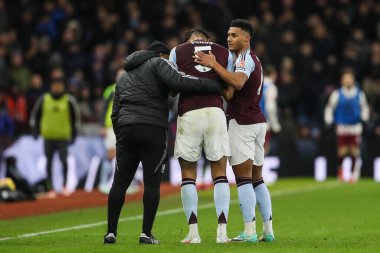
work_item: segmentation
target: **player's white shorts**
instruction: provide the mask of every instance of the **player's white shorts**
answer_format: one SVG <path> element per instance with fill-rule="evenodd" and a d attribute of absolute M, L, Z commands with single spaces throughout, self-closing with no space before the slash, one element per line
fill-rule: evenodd
<path fill-rule="evenodd" d="M 116 137 L 115 135 L 112 127 L 106 129 L 106 135 L 104 141 L 105 146 L 107 150 L 114 149 L 116 149 Z"/>
<path fill-rule="evenodd" d="M 177 130 L 175 144 L 174 156 L 177 158 L 181 157 L 183 159 L 187 161 L 193 162 L 197 161 L 201 158 L 202 148 L 203 147 L 206 157 L 210 161 L 218 161 L 224 156 L 230 156 L 230 149 L 227 130 L 227 124 L 225 114 L 222 109 L 215 107 L 210 107 L 189 111 L 181 116 L 178 116 L 177 123 Z"/>
<path fill-rule="evenodd" d="M 235 119 L 229 120 L 229 129 L 228 131 L 231 150 L 230 165 L 232 166 L 240 164 L 250 159 L 252 160 L 254 165 L 259 166 L 263 165 L 264 159 L 264 148 L 266 129 L 266 123 L 262 123 L 247 125 L 239 125 Z"/>

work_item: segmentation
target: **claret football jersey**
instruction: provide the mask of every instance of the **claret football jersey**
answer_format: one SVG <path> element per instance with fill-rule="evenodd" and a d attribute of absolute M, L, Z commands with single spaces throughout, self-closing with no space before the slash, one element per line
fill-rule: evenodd
<path fill-rule="evenodd" d="M 233 98 L 229 101 L 226 115 L 230 119 L 235 119 L 239 125 L 246 125 L 266 122 L 264 115 L 260 108 L 260 102 L 263 91 L 263 73 L 261 63 L 258 58 L 251 49 L 247 49 L 237 57 L 235 64 L 235 72 L 241 72 L 247 75 L 248 79 L 241 90 L 236 90 Z"/>
<path fill-rule="evenodd" d="M 233 71 L 233 65 L 234 63 L 232 54 L 224 47 L 215 43 L 199 40 L 183 43 L 172 49 L 169 60 L 173 62 L 178 66 L 178 70 L 186 74 L 202 78 L 220 79 L 213 69 L 201 65 L 194 62 L 194 52 L 201 51 L 207 53 L 211 52 L 215 55 L 217 62 L 230 71 Z M 178 112 L 180 116 L 188 111 L 194 110 L 207 107 L 217 107 L 223 109 L 223 102 L 221 96 L 212 94 L 208 94 L 200 95 L 181 93 L 178 104 Z"/>

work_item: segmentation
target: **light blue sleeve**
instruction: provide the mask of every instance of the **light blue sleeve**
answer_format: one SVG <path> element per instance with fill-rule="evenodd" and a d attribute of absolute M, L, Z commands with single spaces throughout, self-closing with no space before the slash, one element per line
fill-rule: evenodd
<path fill-rule="evenodd" d="M 176 64 L 176 47 L 174 47 L 171 51 L 169 56 L 169 60 L 174 63 Z"/>
<path fill-rule="evenodd" d="M 236 66 L 235 71 L 236 72 L 244 72 L 249 79 L 250 74 L 255 70 L 255 64 L 249 52 L 250 51 L 243 52 L 245 53 L 240 54 L 236 61 L 235 66 Z"/>
<path fill-rule="evenodd" d="M 228 62 L 227 69 L 229 72 L 233 72 L 234 70 L 234 63 L 235 65 L 234 60 L 234 58 L 231 52 L 229 50 Z"/>

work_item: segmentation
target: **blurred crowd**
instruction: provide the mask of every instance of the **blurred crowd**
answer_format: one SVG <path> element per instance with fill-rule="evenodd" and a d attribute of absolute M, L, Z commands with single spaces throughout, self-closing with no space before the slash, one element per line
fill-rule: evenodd
<path fill-rule="evenodd" d="M 154 39 L 162 40 L 172 48 L 183 41 L 183 32 L 197 26 L 203 27 L 211 32 L 213 41 L 226 45 L 226 34 L 230 21 L 235 18 L 249 19 L 255 29 L 252 46 L 264 65 L 271 64 L 277 68 L 280 76 L 276 82 L 279 92 L 278 102 L 280 117 L 285 131 L 291 129 L 296 136 L 303 138 L 318 138 L 322 129 L 323 107 L 332 89 L 338 87 L 340 74 L 343 69 L 350 68 L 355 71 L 358 84 L 366 93 L 371 107 L 372 131 L 380 137 L 379 121 L 380 103 L 380 1 L 374 0 L 317 0 L 313 1 L 295 0 L 141 0 L 91 0 L 86 1 L 60 0 L 35 1 L 31 0 L 0 0 L 0 135 L 2 140 L 30 132 L 28 122 L 32 105 L 41 94 L 48 90 L 53 73 L 63 72 L 68 92 L 76 97 L 80 105 L 83 125 L 101 125 L 104 106 L 102 95 L 105 88 L 114 82 L 116 71 L 122 67 L 124 57 L 134 51 L 144 49 Z"/>

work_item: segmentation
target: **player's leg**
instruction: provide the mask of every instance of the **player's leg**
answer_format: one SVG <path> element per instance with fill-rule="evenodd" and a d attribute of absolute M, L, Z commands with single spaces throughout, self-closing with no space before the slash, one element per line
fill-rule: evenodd
<path fill-rule="evenodd" d="M 342 181 L 343 181 L 343 161 L 346 156 L 349 155 L 349 149 L 347 144 L 348 144 L 347 140 L 347 136 L 338 134 L 337 137 L 337 147 L 338 165 L 338 170 L 337 175 L 339 180 Z"/>
<path fill-rule="evenodd" d="M 361 155 L 360 148 L 361 140 L 360 136 L 352 136 L 348 152 L 349 151 L 352 162 L 352 166 L 351 171 L 352 171 L 351 182 L 355 182 L 359 180 L 361 172 L 361 161 L 360 157 Z"/>
<path fill-rule="evenodd" d="M 159 204 L 160 198 L 160 188 L 161 178 L 166 166 L 167 158 L 167 134 L 166 129 L 159 127 L 147 125 L 143 127 L 146 136 L 140 136 L 140 144 L 142 147 L 140 151 L 140 155 L 143 168 L 144 196 L 143 194 L 144 213 L 143 216 L 142 232 L 140 236 L 140 243 L 149 244 L 158 244 L 159 242 L 152 234 L 152 229 Z"/>
<path fill-rule="evenodd" d="M 116 157 L 117 163 L 112 186 L 108 198 L 108 231 L 106 237 L 105 235 L 104 243 L 114 243 L 113 237 L 116 237 L 117 233 L 117 227 L 120 214 L 125 198 L 126 191 L 130 184 L 133 178 L 140 160 L 139 153 L 139 148 L 136 141 L 138 138 L 137 134 L 140 130 L 133 126 L 125 126 L 120 129 L 120 137 L 117 144 Z M 110 240 L 106 240 L 108 236 Z"/>
<path fill-rule="evenodd" d="M 217 237 L 216 241 L 219 243 L 224 243 L 229 241 L 227 234 L 227 223 L 229 210 L 230 196 L 230 190 L 228 181 L 226 175 L 226 168 L 227 158 L 228 157 L 224 156 L 217 161 L 210 161 L 211 170 L 214 186 L 214 200 L 217 216 L 218 225 L 217 230 Z"/>
<path fill-rule="evenodd" d="M 44 184 L 46 191 L 46 193 L 38 195 L 37 197 L 40 198 L 55 198 L 57 195 L 53 188 L 52 166 L 53 159 L 56 148 L 55 141 L 45 139 L 44 142 L 44 151 L 46 159 L 46 171 L 47 175 Z"/>
<path fill-rule="evenodd" d="M 54 141 L 46 140 L 44 142 L 44 149 L 46 160 L 46 170 L 47 176 L 45 182 L 46 191 L 50 191 L 52 188 L 52 166 L 54 151 L 55 150 L 54 145 Z"/>
<path fill-rule="evenodd" d="M 263 179 L 262 174 L 262 165 L 260 166 L 253 165 L 253 171 L 252 182 L 256 197 L 257 202 L 259 209 L 263 222 L 263 234 L 259 240 L 261 241 L 270 242 L 274 241 L 274 236 L 272 222 L 272 206 L 270 193 Z"/>
<path fill-rule="evenodd" d="M 340 181 L 344 181 L 343 176 L 343 161 L 345 157 L 349 155 L 349 150 L 348 146 L 344 145 L 340 145 L 342 146 L 338 146 L 338 178 Z"/>
<path fill-rule="evenodd" d="M 270 130 L 271 129 L 267 129 L 265 136 L 264 151 L 265 151 L 264 154 L 267 155 L 269 153 L 270 149 L 271 132 Z"/>
<path fill-rule="evenodd" d="M 181 196 L 183 207 L 189 227 L 189 234 L 180 242 L 185 243 L 200 243 L 201 241 L 198 229 L 198 216 L 197 212 L 198 204 L 198 196 L 195 181 L 196 183 L 196 171 L 197 167 L 196 163 L 201 157 L 202 144 L 203 140 L 202 121 L 199 110 L 190 111 L 181 116 L 178 117 L 177 122 L 177 133 L 175 143 L 175 148 L 174 153 L 175 157 L 179 159 L 179 163 L 181 168 L 182 177 Z"/>
<path fill-rule="evenodd" d="M 262 174 L 262 170 L 264 159 L 264 145 L 266 129 L 266 123 L 257 124 L 260 128 L 258 132 L 257 137 L 255 141 L 255 157 L 253 162 L 252 177 L 252 182 L 256 197 L 256 199 L 263 222 L 263 235 L 259 238 L 260 241 L 270 242 L 274 241 L 274 237 L 272 223 L 272 206 L 270 194 L 268 189 L 264 182 Z"/>
<path fill-rule="evenodd" d="M 214 186 L 214 201 L 217 214 L 218 224 L 216 241 L 219 243 L 224 243 L 229 241 L 227 234 L 227 223 L 229 210 L 230 196 L 230 190 L 226 174 L 227 156 L 230 156 L 230 151 L 229 140 L 226 121 L 224 111 L 219 108 L 204 108 L 205 114 L 203 118 L 204 126 L 203 130 L 204 142 L 204 149 L 206 157 L 210 162 L 211 170 Z"/>
<path fill-rule="evenodd" d="M 252 161 L 253 160 L 249 159 L 244 162 L 237 165 L 233 165 L 233 169 L 235 176 L 238 193 L 238 197 L 241 210 L 243 216 L 244 224 L 244 232 L 238 236 L 232 239 L 232 241 L 236 241 L 257 242 L 256 223 L 255 212 L 256 198 L 252 184 Z"/>
<path fill-rule="evenodd" d="M 70 195 L 72 193 L 68 191 L 67 187 L 68 169 L 68 164 L 67 160 L 68 152 L 68 142 L 66 141 L 57 141 L 57 146 L 60 160 L 62 165 L 63 171 L 62 170 L 63 180 L 63 189 L 62 193 L 66 196 Z"/>
<path fill-rule="evenodd" d="M 183 159 L 179 157 L 179 161 L 181 169 L 182 179 L 181 192 L 181 196 L 183 207 L 189 227 L 189 232 L 185 239 L 180 242 L 185 243 L 200 243 L 201 241 L 198 229 L 198 217 L 197 211 L 198 205 L 198 196 L 196 187 L 197 167 L 196 162 L 190 162 Z"/>
<path fill-rule="evenodd" d="M 257 242 L 255 211 L 255 206 L 256 200 L 254 191 L 252 185 L 252 163 L 254 158 L 255 148 L 254 144 L 256 135 L 252 125 L 239 125 L 235 120 L 231 120 L 229 124 L 229 129 L 228 133 L 230 142 L 231 152 L 230 164 L 232 165 L 237 184 L 239 202 L 243 217 L 245 226 L 244 227 L 244 232 L 231 240 L 233 241 L 238 241 Z"/>

